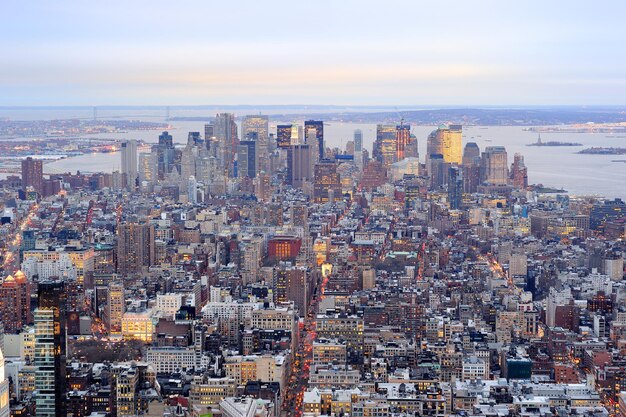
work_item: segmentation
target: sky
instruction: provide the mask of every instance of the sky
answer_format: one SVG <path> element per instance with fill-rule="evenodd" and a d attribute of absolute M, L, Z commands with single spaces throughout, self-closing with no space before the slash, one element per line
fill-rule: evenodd
<path fill-rule="evenodd" d="M 239 1 L 139 1 L 56 1 L 52 2 L 4 1 L 0 15 L 0 48 L 4 58 L 0 67 L 0 106 L 104 105 L 321 104 L 348 105 L 626 105 L 626 1 L 547 1 L 395 1 L 391 0 Z"/>

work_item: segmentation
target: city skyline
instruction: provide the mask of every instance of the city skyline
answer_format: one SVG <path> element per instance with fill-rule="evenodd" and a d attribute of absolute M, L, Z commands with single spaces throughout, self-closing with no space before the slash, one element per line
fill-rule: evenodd
<path fill-rule="evenodd" d="M 382 7 L 376 2 L 323 2 L 317 7 L 276 1 L 261 5 L 250 2 L 209 5 L 193 1 L 182 6 L 164 3 L 112 3 L 88 6 L 72 2 L 37 5 L 9 4 L 2 20 L 0 44 L 10 60 L 0 71 L 0 105 L 13 105 L 234 104 L 283 104 L 288 103 L 394 105 L 470 105 L 621 104 L 626 90 L 626 62 L 618 55 L 625 32 L 619 21 L 626 6 L 619 2 L 609 2 L 606 8 L 598 8 L 584 2 L 564 2 L 511 4 L 450 2 L 442 5 L 395 2 Z M 311 12 L 317 16 L 313 23 L 306 23 Z"/>

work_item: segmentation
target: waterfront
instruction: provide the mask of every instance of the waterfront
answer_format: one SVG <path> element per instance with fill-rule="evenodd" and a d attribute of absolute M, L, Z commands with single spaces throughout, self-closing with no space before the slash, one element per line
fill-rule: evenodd
<path fill-rule="evenodd" d="M 614 162 L 615 157 L 611 155 L 583 155 L 575 153 L 581 148 L 539 147 L 528 147 L 527 144 L 536 141 L 537 133 L 525 130 L 519 126 L 503 126 L 491 127 L 465 126 L 463 142 L 475 141 L 483 151 L 486 146 L 506 146 L 510 163 L 516 151 L 523 154 L 529 173 L 529 182 L 554 187 L 563 188 L 573 195 L 600 195 L 612 198 L 626 198 L 626 164 Z M 118 154 L 89 154 L 57 161 L 47 164 L 50 172 L 81 171 L 101 171 L 110 172 L 120 167 L 120 159 Z M 364 146 L 371 152 L 376 130 L 376 124 L 339 123 L 331 122 L 325 125 L 326 146 L 344 148 L 347 141 L 352 139 L 353 131 L 358 128 L 363 131 Z M 542 133 L 542 140 L 565 140 L 580 142 L 586 147 L 596 146 L 615 147 L 623 146 L 626 140 L 597 133 L 570 133 L 565 136 L 559 133 Z M 189 131 L 203 131 L 203 122 L 172 122 L 171 132 L 175 142 L 181 144 L 185 143 Z M 426 152 L 426 138 L 435 126 L 414 126 L 411 131 L 418 138 L 420 157 L 423 162 Z M 158 141 L 158 132 L 150 131 L 143 131 L 123 134 L 108 135 L 106 137 L 138 139 L 151 143 Z"/>

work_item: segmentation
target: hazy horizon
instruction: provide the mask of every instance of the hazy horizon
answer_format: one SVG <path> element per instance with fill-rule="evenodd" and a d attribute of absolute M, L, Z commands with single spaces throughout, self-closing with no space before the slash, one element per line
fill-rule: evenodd
<path fill-rule="evenodd" d="M 626 61 L 620 53 L 626 33 L 621 17 L 626 15 L 626 3 L 613 1 L 601 7 L 582 1 L 531 2 L 515 3 L 497 1 L 422 3 L 357 1 L 303 3 L 282 1 L 214 3 L 192 1 L 179 4 L 162 1 L 88 3 L 63 1 L 51 3 L 8 3 L 0 20 L 0 45 L 8 58 L 0 70 L 0 106 L 45 106 L 164 105 L 216 103 L 220 105 L 306 103 L 355 103 L 341 105 L 408 106 L 426 102 L 433 106 L 593 105 L 621 105 L 626 94 Z"/>

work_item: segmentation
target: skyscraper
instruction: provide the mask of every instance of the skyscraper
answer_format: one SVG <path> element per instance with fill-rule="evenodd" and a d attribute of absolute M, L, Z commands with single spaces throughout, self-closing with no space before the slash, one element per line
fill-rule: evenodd
<path fill-rule="evenodd" d="M 25 189 L 30 186 L 34 188 L 40 195 L 43 191 L 43 161 L 38 159 L 34 159 L 31 157 L 27 157 L 27 158 L 21 161 L 22 188 Z"/>
<path fill-rule="evenodd" d="M 158 164 L 157 155 L 154 153 L 139 153 L 138 172 L 138 177 L 140 182 L 144 182 L 151 183 L 155 182 L 158 178 Z"/>
<path fill-rule="evenodd" d="M 125 304 L 124 287 L 123 282 L 110 282 L 108 286 L 107 305 L 106 309 L 108 322 L 109 334 L 121 334 L 122 317 L 125 311 Z"/>
<path fill-rule="evenodd" d="M 125 178 L 125 187 L 130 190 L 134 190 L 136 187 L 136 183 L 138 174 L 137 159 L 137 144 L 136 140 L 129 140 L 121 143 L 121 163 L 122 173 Z"/>
<path fill-rule="evenodd" d="M 373 154 L 373 158 L 380 162 L 385 169 L 388 169 L 396 160 L 397 153 L 396 138 L 396 126 L 379 124 L 377 127 L 376 140 L 374 144 Z"/>
<path fill-rule="evenodd" d="M 35 387 L 37 391 L 36 404 L 36 417 L 66 417 L 67 407 L 65 398 L 67 391 L 66 366 L 66 296 L 63 282 L 56 282 L 48 281 L 39 284 L 38 291 L 38 307 L 35 311 L 35 354 L 34 363 L 36 370 Z"/>
<path fill-rule="evenodd" d="M 287 168 L 287 182 L 294 187 L 301 188 L 306 181 L 310 181 L 312 178 L 312 160 L 311 145 L 293 145 L 288 149 Z"/>
<path fill-rule="evenodd" d="M 358 152 L 362 151 L 363 143 L 363 134 L 361 129 L 355 129 L 354 132 L 354 142 L 355 152 Z"/>
<path fill-rule="evenodd" d="M 140 272 L 143 267 L 147 267 L 154 264 L 155 254 L 155 230 L 153 225 L 148 224 L 128 223 L 118 225 L 117 236 L 117 272 L 122 275 Z"/>
<path fill-rule="evenodd" d="M 293 125 L 289 124 L 290 125 L 277 125 L 277 134 L 276 138 L 277 142 L 277 147 L 287 149 L 292 143 L 291 139 L 292 133 L 292 129 Z"/>
<path fill-rule="evenodd" d="M 442 154 L 445 163 L 462 164 L 462 125 L 441 125 L 438 129 L 434 131 L 428 136 L 427 145 L 427 160 L 434 154 Z"/>
<path fill-rule="evenodd" d="M 455 210 L 460 209 L 462 204 L 463 185 L 463 180 L 462 171 L 460 167 L 456 166 L 451 166 L 448 170 L 448 197 L 450 209 Z"/>
<path fill-rule="evenodd" d="M 250 132 L 255 132 L 257 135 L 257 140 L 262 143 L 266 143 L 268 138 L 269 131 L 268 126 L 268 116 L 264 115 L 249 115 L 245 116 L 242 122 L 242 138 L 247 138 Z"/>
<path fill-rule="evenodd" d="M 240 141 L 238 149 L 238 177 L 243 178 L 243 177 L 254 178 L 256 177 L 257 161 L 257 141 L 250 140 Z M 250 133 L 249 136 L 257 136 L 253 133 Z"/>
<path fill-rule="evenodd" d="M 269 129 L 268 116 L 260 115 L 245 116 L 245 117 L 242 123 L 242 139 L 248 141 L 256 141 L 255 158 L 255 176 L 257 171 L 269 171 L 269 152 L 270 148 L 269 139 Z"/>
<path fill-rule="evenodd" d="M 220 148 L 218 158 L 221 159 L 223 166 L 230 177 L 234 177 L 235 171 L 235 157 L 239 143 L 237 132 L 237 127 L 234 114 L 228 113 L 221 113 L 216 115 L 214 133 Z"/>
<path fill-rule="evenodd" d="M 157 169 L 158 179 L 162 180 L 174 169 L 175 159 L 175 150 L 173 142 L 173 137 L 165 130 L 159 137 L 158 143 L 152 147 L 152 151 L 155 155 L 155 159 L 157 160 Z"/>
<path fill-rule="evenodd" d="M 448 164 L 446 164 L 441 154 L 432 154 L 430 156 L 428 168 L 430 177 L 431 189 L 438 189 L 446 184 L 447 172 Z"/>
<path fill-rule="evenodd" d="M 337 171 L 337 166 L 335 162 L 331 160 L 323 160 L 316 164 L 315 163 L 314 176 L 314 196 L 315 202 L 322 203 L 333 201 L 336 199 L 341 199 L 341 186 L 339 173 Z"/>
<path fill-rule="evenodd" d="M 405 150 L 411 139 L 410 129 L 410 125 L 402 123 L 396 126 L 396 161 L 394 162 L 400 161 L 405 158 Z"/>
<path fill-rule="evenodd" d="M 512 184 L 515 188 L 522 189 L 527 189 L 528 185 L 527 167 L 525 166 L 523 154 L 522 156 L 520 153 L 515 153 L 514 157 L 514 161 L 511 168 L 511 174 Z"/>
<path fill-rule="evenodd" d="M 316 145 L 318 153 L 318 159 L 321 160 L 324 158 L 325 149 L 324 138 L 324 130 L 323 121 L 309 120 L 305 122 L 304 131 L 305 129 L 305 136 L 308 140 L 310 130 L 315 130 L 315 136 L 317 141 Z M 314 144 L 308 143 L 310 146 L 314 146 Z"/>
<path fill-rule="evenodd" d="M 471 165 L 478 165 L 480 162 L 480 150 L 478 146 L 475 142 L 468 142 L 464 149 L 462 160 L 462 164 L 466 166 Z"/>
<path fill-rule="evenodd" d="M 507 153 L 504 147 L 500 146 L 490 146 L 485 148 L 485 151 L 482 153 L 481 166 L 482 173 L 481 178 L 482 182 L 489 185 L 506 185 L 508 182 L 508 170 Z"/>

